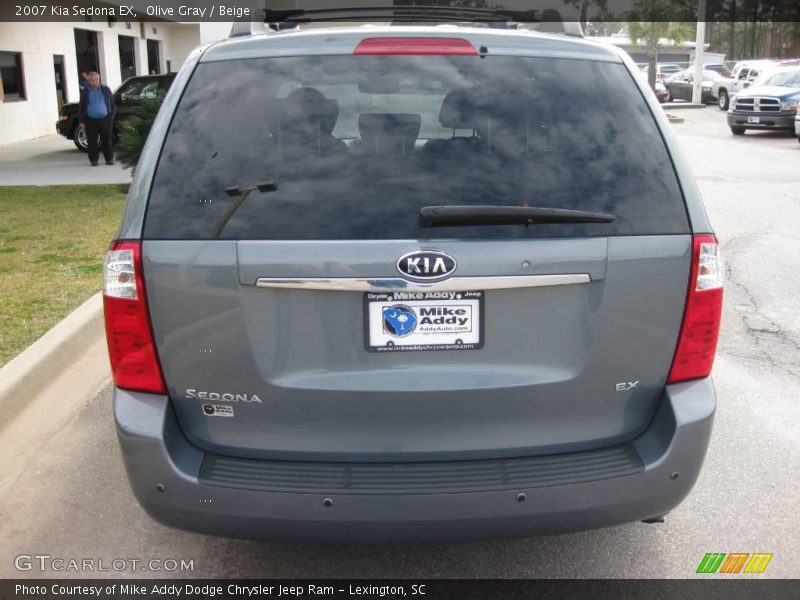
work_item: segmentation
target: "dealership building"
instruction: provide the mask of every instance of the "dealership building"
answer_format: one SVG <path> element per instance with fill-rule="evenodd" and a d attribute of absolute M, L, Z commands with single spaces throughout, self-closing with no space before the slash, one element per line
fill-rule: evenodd
<path fill-rule="evenodd" d="M 82 22 L 0 22 L 0 146 L 53 134 L 61 105 L 79 100 L 79 71 L 93 71 L 100 73 L 103 82 L 113 90 L 124 80 L 133 76 L 177 71 L 190 52 L 195 46 L 227 37 L 232 23 L 217 22 L 191 23 L 159 21 L 138 22 L 99 17 L 86 17 Z"/>

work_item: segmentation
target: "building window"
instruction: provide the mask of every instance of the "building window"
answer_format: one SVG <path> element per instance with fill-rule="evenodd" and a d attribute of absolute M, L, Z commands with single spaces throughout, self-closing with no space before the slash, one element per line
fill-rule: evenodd
<path fill-rule="evenodd" d="M 118 38 L 121 77 L 123 81 L 136 76 L 137 74 L 135 50 L 135 38 L 121 35 Z"/>
<path fill-rule="evenodd" d="M 148 66 L 148 73 L 151 75 L 160 74 L 161 70 L 160 66 L 161 62 L 160 53 L 160 42 L 150 39 L 147 42 Z"/>
<path fill-rule="evenodd" d="M 0 52 L 0 101 L 17 101 L 26 99 L 22 63 L 22 56 L 20 53 L 4 52 Z"/>

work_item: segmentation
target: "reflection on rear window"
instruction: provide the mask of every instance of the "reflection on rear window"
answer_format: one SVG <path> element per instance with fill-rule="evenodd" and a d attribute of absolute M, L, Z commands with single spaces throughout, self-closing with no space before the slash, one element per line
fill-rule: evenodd
<path fill-rule="evenodd" d="M 688 233 L 685 205 L 667 151 L 639 90 L 623 65 L 563 59 L 455 56 L 334 56 L 320 57 L 252 59 L 199 65 L 180 103 L 159 161 L 146 217 L 145 239 L 348 239 L 501 238 Z M 613 213 L 615 223 L 446 227 L 422 228 L 417 221 L 420 207 L 447 204 L 552 207 Z M 252 188 L 267 181 L 275 184 L 262 191 Z"/>

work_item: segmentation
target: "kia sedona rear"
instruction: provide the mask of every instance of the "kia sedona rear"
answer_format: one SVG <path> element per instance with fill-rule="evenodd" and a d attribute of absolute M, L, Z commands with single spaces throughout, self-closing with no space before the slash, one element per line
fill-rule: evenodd
<path fill-rule="evenodd" d="M 223 536 L 270 539 L 399 540 L 519 537 L 661 519 L 685 498 L 698 477 L 710 436 L 716 401 L 710 377 L 722 305 L 722 259 L 696 186 L 662 111 L 623 52 L 584 40 L 540 33 L 472 27 L 376 26 L 283 32 L 228 40 L 195 51 L 178 74 L 153 127 L 132 183 L 121 227 L 107 255 L 105 277 L 106 326 L 114 381 L 114 412 L 128 480 L 140 504 L 155 519 L 173 527 Z"/>

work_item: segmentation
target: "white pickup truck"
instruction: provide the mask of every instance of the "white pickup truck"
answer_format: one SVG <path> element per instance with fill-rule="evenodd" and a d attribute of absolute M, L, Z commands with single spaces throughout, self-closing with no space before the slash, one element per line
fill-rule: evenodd
<path fill-rule="evenodd" d="M 764 71 L 779 65 L 779 61 L 765 60 L 757 60 L 753 61 L 738 61 L 731 72 L 731 77 L 720 77 L 713 81 L 712 86 L 712 93 L 717 99 L 718 106 L 722 110 L 728 110 L 731 96 L 741 92 L 750 86 L 752 82 L 760 76 Z"/>

